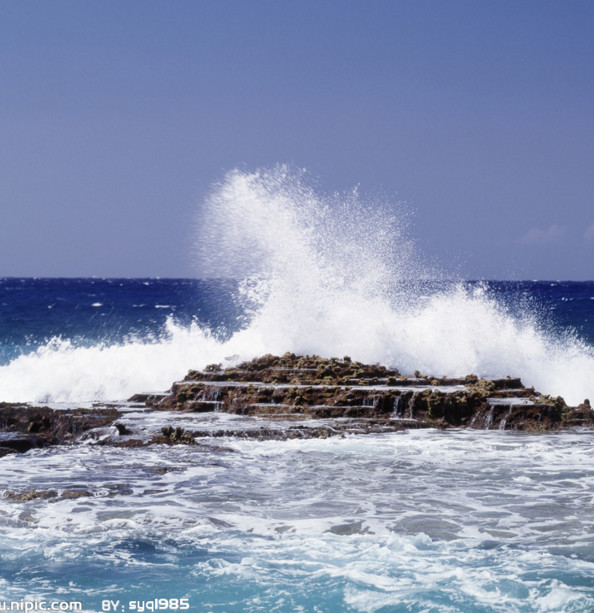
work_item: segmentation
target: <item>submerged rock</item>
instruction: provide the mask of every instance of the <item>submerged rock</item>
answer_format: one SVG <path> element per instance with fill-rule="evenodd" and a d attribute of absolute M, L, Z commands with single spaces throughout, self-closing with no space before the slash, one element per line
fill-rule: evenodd
<path fill-rule="evenodd" d="M 69 500 L 92 497 L 113 497 L 122 494 L 131 494 L 133 490 L 128 486 L 123 484 L 107 485 L 100 488 L 53 489 L 39 490 L 8 490 L 0 491 L 0 497 L 16 502 L 27 502 L 42 499 L 51 502 L 56 502 L 64 500 Z"/>

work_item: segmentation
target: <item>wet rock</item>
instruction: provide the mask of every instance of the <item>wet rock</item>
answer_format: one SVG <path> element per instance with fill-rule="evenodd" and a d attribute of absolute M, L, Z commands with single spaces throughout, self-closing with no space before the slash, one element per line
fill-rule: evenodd
<path fill-rule="evenodd" d="M 575 409 L 567 408 L 563 411 L 563 419 L 564 425 L 574 427 L 581 427 L 594 428 L 594 413 L 588 399 L 587 399 Z"/>
<path fill-rule="evenodd" d="M 124 435 L 128 435 L 132 434 L 132 431 L 128 429 L 125 425 L 118 422 L 117 422 L 112 425 L 118 430 L 119 435 L 123 436 Z"/>
<path fill-rule="evenodd" d="M 149 442 L 141 439 L 129 439 L 123 440 L 116 440 L 112 439 L 98 442 L 98 444 L 104 446 L 108 446 L 124 448 L 135 448 L 148 446 Z"/>
<path fill-rule="evenodd" d="M 356 521 L 351 523 L 347 523 L 330 527 L 327 532 L 337 535 L 344 536 L 349 536 L 359 534 L 365 534 L 369 533 L 369 529 L 367 527 L 363 527 L 363 521 Z"/>
<path fill-rule="evenodd" d="M 25 502 L 40 499 L 46 499 L 53 502 L 65 499 L 75 499 L 85 497 L 92 497 L 94 493 L 84 490 L 62 490 L 60 491 L 51 489 L 49 490 L 39 490 L 17 491 L 8 490 L 4 492 L 4 498 L 18 502 Z"/>
<path fill-rule="evenodd" d="M 192 434 L 180 427 L 174 428 L 170 426 L 162 428 L 162 437 L 155 437 L 151 440 L 154 442 L 164 442 L 170 444 L 180 444 L 193 445 L 195 444 L 195 440 Z"/>
<path fill-rule="evenodd" d="M 45 407 L 34 407 L 18 404 L 0 403 L 0 448 L 22 453 L 34 448 L 40 448 L 50 445 L 70 443 L 83 433 L 93 429 L 111 424 L 121 414 L 118 410 L 108 407 L 97 409 L 77 409 L 66 411 L 58 411 Z M 0 451 L 0 456 L 8 453 Z"/>
<path fill-rule="evenodd" d="M 510 430 L 530 432 L 541 432 L 559 429 L 568 425 L 563 422 L 561 412 L 552 406 L 539 404 L 509 404 L 507 405 L 487 405 L 475 414 L 469 426 L 474 429 L 495 430 Z"/>
<path fill-rule="evenodd" d="M 241 427 L 218 430 L 186 429 L 169 424 L 153 437 L 136 435 L 120 420 L 122 415 L 117 406 L 98 406 L 94 408 L 57 411 L 44 407 L 0 403 L 0 457 L 50 445 L 80 443 L 132 448 L 156 444 L 193 446 L 193 452 L 215 448 L 195 442 L 197 438 L 240 437 L 258 440 L 286 440 L 294 438 L 322 438 L 401 431 L 414 428 L 448 428 L 455 427 L 542 432 L 571 427 L 594 428 L 594 413 L 588 400 L 576 408 L 568 407 L 561 397 L 543 396 L 531 388 L 525 388 L 519 378 L 484 379 L 475 375 L 459 378 L 451 378 L 415 372 L 413 377 L 402 375 L 399 371 L 378 365 L 365 365 L 348 357 L 327 359 L 316 356 L 302 356 L 289 353 L 279 356 L 267 355 L 225 370 L 220 364 L 210 365 L 202 371 L 191 370 L 184 380 L 174 384 L 168 394 L 136 394 L 129 400 L 145 404 L 153 410 L 192 413 L 223 412 L 266 419 L 266 423 L 247 429 Z M 184 417 L 184 424 L 200 422 L 200 415 Z"/>
<path fill-rule="evenodd" d="M 112 497 L 121 494 L 131 494 L 132 490 L 129 486 L 122 484 L 116 484 L 100 488 L 80 489 L 58 489 L 36 490 L 6 490 L 0 495 L 5 499 L 17 502 L 25 502 L 42 499 L 51 502 L 57 502 L 63 500 L 72 500 L 80 498 L 97 497 Z"/>
<path fill-rule="evenodd" d="M 35 435 L 15 433 L 13 432 L 7 432 L 3 433 L 0 433 L 0 442 L 3 448 L 18 453 L 23 453 L 29 451 L 30 449 L 42 447 L 46 444 L 44 439 Z"/>
<path fill-rule="evenodd" d="M 146 403 L 156 409 L 190 412 L 218 411 L 258 417 L 336 420 L 343 419 L 358 420 L 358 430 L 364 421 L 384 419 L 383 430 L 400 430 L 407 419 L 406 427 L 466 427 L 488 429 L 543 431 L 576 426 L 590 426 L 593 422 L 589 404 L 576 409 L 567 407 L 563 399 L 540 395 L 531 388 L 525 388 L 519 378 L 484 379 L 472 374 L 462 378 L 437 377 L 416 371 L 413 377 L 402 376 L 397 370 L 377 365 L 366 365 L 348 358 L 325 358 L 288 353 L 281 356 L 266 355 L 224 370 L 220 364 L 211 365 L 203 371 L 191 370 L 183 381 L 174 384 L 169 395 L 146 398 Z M 260 430 L 259 436 L 277 436 Z M 362 431 L 371 431 L 369 426 Z"/>

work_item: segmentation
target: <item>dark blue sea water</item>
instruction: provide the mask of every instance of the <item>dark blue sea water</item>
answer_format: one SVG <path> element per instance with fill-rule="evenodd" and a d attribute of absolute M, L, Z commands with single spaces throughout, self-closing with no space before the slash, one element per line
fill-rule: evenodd
<path fill-rule="evenodd" d="M 120 279 L 74 278 L 54 279 L 0 278 L 0 364 L 5 364 L 20 354 L 29 352 L 57 337 L 72 340 L 78 347 L 107 342 L 116 343 L 132 337 L 146 340 L 160 337 L 168 317 L 172 317 L 182 326 L 195 322 L 223 338 L 227 338 L 249 321 L 238 295 L 238 283 L 232 280 L 210 279 Z M 479 286 L 514 315 L 521 315 L 528 309 L 552 335 L 570 333 L 594 347 L 594 282 L 552 281 L 482 281 L 465 283 L 468 288 Z M 428 292 L 435 292 L 446 287 L 445 282 L 424 285 Z"/>
<path fill-rule="evenodd" d="M 242 313 L 233 297 L 237 295 L 237 282 L 222 280 L 158 279 L 54 279 L 0 278 L 0 363 L 5 364 L 11 359 L 24 352 L 29 352 L 57 337 L 72 340 L 77 346 L 88 346 L 104 342 L 117 343 L 131 337 L 147 339 L 161 336 L 167 317 L 173 316 L 183 326 L 195 321 L 213 331 L 223 335 L 239 327 Z"/>

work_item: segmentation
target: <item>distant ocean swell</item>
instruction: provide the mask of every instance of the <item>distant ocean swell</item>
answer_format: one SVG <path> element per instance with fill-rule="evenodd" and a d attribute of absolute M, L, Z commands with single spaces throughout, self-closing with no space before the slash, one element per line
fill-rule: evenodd
<path fill-rule="evenodd" d="M 516 309 L 485 286 L 442 280 L 443 274 L 424 265 L 409 237 L 405 213 L 385 203 L 366 203 L 357 193 L 320 195 L 309 184 L 306 175 L 281 167 L 252 173 L 233 171 L 215 188 L 202 209 L 198 224 L 197 255 L 209 276 L 241 279 L 234 301 L 242 313 L 223 333 L 203 323 L 182 321 L 173 310 L 164 323 L 156 326 L 153 335 L 112 335 L 89 346 L 59 335 L 0 366 L 0 401 L 68 402 L 123 399 L 138 391 L 165 390 L 191 368 L 201 368 L 212 362 L 230 364 L 266 353 L 294 352 L 332 356 L 348 355 L 360 361 L 383 363 L 409 373 L 417 369 L 434 375 L 461 375 L 518 376 L 541 392 L 562 395 L 569 404 L 578 404 L 586 397 L 594 399 L 594 351 L 591 343 L 570 330 L 556 330 L 534 304 Z M 94 313 L 104 306 L 100 299 L 91 300 Z"/>

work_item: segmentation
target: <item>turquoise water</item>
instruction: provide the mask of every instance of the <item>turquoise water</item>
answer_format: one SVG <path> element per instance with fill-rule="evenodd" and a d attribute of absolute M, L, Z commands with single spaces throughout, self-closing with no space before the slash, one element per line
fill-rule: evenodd
<path fill-rule="evenodd" d="M 12 491 L 24 488 L 66 490 L 85 488 L 90 497 L 22 502 L 1 499 L 0 591 L 6 599 L 39 598 L 81 601 L 87 611 L 101 611 L 104 600 L 117 600 L 129 610 L 128 602 L 186 598 L 192 611 L 590 611 L 594 606 L 594 440 L 591 434 L 525 435 L 497 432 L 445 432 L 417 431 L 390 435 L 350 437 L 344 439 L 255 442 L 235 438 L 211 440 L 199 448 L 157 447 L 130 450 L 88 445 L 51 449 L 2 459 L 4 487 Z M 150 417 L 130 413 L 126 420 L 130 426 L 159 427 Z M 206 418 L 212 428 L 246 419 L 213 414 Z M 197 416 L 178 417 L 186 425 Z"/>

